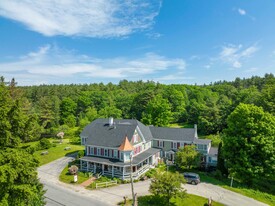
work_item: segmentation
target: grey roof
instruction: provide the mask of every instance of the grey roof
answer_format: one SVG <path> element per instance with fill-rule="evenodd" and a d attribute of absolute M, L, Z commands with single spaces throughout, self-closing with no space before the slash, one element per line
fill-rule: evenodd
<path fill-rule="evenodd" d="M 211 147 L 209 153 L 210 156 L 217 156 L 218 152 L 218 148 L 214 147 Z"/>
<path fill-rule="evenodd" d="M 163 139 L 185 141 L 193 141 L 195 137 L 195 129 L 193 128 L 174 128 L 156 127 L 151 126 L 149 127 L 152 134 L 155 139 Z"/>
<path fill-rule="evenodd" d="M 196 137 L 193 141 L 193 143 L 198 144 L 207 144 L 211 143 L 211 140 L 207 139 L 196 139 Z"/>
<path fill-rule="evenodd" d="M 121 166 L 128 166 L 131 164 L 128 162 L 125 163 L 120 161 L 118 159 L 114 159 L 102 157 L 89 156 L 85 156 L 80 159 L 86 161 L 99 163 L 108 165 Z M 149 148 L 149 149 L 141 153 L 133 158 L 132 166 L 133 165 L 137 165 L 153 155 L 160 151 L 160 149 L 154 148 Z"/>
<path fill-rule="evenodd" d="M 114 123 L 112 127 L 109 124 L 109 120 L 107 119 L 97 119 L 85 127 L 80 136 L 83 137 L 87 137 L 87 141 L 86 144 L 91 145 L 109 147 L 119 147 L 121 144 L 125 136 L 127 135 L 129 141 L 131 141 L 131 139 L 137 126 L 138 126 L 140 130 L 146 141 L 150 141 L 153 138 L 151 133 L 148 127 L 147 127 L 140 122 L 136 120 L 128 119 L 119 120 L 113 119 Z"/>

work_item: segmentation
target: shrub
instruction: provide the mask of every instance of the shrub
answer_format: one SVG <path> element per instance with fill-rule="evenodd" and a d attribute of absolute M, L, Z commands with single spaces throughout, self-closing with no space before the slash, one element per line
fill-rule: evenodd
<path fill-rule="evenodd" d="M 153 169 L 151 169 L 144 174 L 149 178 L 151 178 L 155 176 L 157 172 L 155 168 Z"/>
<path fill-rule="evenodd" d="M 84 150 L 80 150 L 79 152 L 78 150 L 77 157 L 78 158 L 80 158 L 84 156 L 85 152 Z"/>
<path fill-rule="evenodd" d="M 215 174 L 214 172 L 214 177 L 219 180 L 222 180 L 223 178 L 223 176 L 220 170 L 216 170 Z"/>
<path fill-rule="evenodd" d="M 77 174 L 78 170 L 78 167 L 76 165 L 72 165 L 69 169 L 69 173 L 72 175 Z"/>
<path fill-rule="evenodd" d="M 52 146 L 51 142 L 47 139 L 46 138 L 42 138 L 39 143 L 39 148 L 40 150 L 47 149 L 51 148 Z"/>
<path fill-rule="evenodd" d="M 33 154 L 36 150 L 37 152 L 38 148 L 37 145 L 33 145 L 28 147 L 27 146 L 26 151 L 31 154 Z"/>

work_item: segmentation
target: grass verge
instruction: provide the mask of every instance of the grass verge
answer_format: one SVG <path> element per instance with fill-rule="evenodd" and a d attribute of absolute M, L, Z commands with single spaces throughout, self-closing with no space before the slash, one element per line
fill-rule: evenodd
<path fill-rule="evenodd" d="M 172 198 L 170 201 L 170 206 L 186 206 L 184 205 L 193 206 L 203 206 L 208 205 L 208 199 L 200 196 L 189 194 L 188 194 L 183 198 Z M 146 195 L 148 196 L 144 196 L 138 197 L 138 202 L 139 206 L 149 206 L 147 205 L 154 206 L 162 206 L 167 205 L 163 200 L 158 197 L 155 197 L 151 195 Z M 117 204 L 123 206 L 128 206 L 132 205 L 132 200 L 127 200 L 127 202 L 125 205 L 123 201 Z M 212 204 L 212 206 L 222 206 L 223 204 L 213 201 Z"/>

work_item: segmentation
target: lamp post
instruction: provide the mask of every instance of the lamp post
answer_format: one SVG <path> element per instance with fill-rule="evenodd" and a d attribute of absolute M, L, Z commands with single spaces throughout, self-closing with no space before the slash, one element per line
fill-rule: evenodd
<path fill-rule="evenodd" d="M 132 197 L 133 201 L 132 205 L 134 206 L 135 204 L 135 197 L 133 184 L 132 169 L 132 160 L 133 156 L 131 152 L 130 157 L 130 177 L 131 183 Z"/>

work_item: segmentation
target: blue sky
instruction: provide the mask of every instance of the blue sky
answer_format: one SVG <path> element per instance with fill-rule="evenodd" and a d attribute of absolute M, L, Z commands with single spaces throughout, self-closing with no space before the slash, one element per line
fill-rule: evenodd
<path fill-rule="evenodd" d="M 250 77 L 254 75 L 262 76 L 266 73 L 275 73 L 275 1 L 271 0 L 262 1 L 258 0 L 162 0 L 95 0 L 91 1 L 71 0 L 49 0 L 45 1 L 19 0 L 0 0 L 0 74 L 9 81 L 13 76 L 20 85 L 58 84 L 111 82 L 116 83 L 123 79 L 132 80 L 152 80 L 167 84 L 177 83 L 190 84 L 199 84 L 208 83 L 220 80 L 233 80 L 237 77 Z"/>

